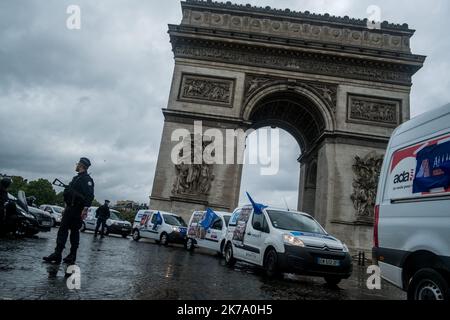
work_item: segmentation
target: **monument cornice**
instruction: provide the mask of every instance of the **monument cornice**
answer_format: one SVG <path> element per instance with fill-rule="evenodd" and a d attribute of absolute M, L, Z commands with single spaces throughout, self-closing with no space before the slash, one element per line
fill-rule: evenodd
<path fill-rule="evenodd" d="M 323 14 L 310 13 L 309 11 L 302 12 L 289 9 L 276 9 L 269 6 L 263 7 L 253 6 L 249 4 L 235 4 L 229 1 L 227 2 L 220 2 L 208 0 L 187 0 L 181 2 L 182 8 L 184 10 L 192 10 L 207 11 L 221 13 L 231 13 L 241 15 L 248 15 L 271 18 L 275 18 L 294 21 L 299 20 L 314 23 L 327 23 L 331 25 L 337 25 L 356 28 L 367 28 L 368 19 L 357 19 L 346 16 L 342 17 L 338 16 L 333 16 L 327 13 Z M 415 30 L 409 28 L 408 24 L 397 24 L 384 21 L 380 25 L 381 31 L 400 32 L 412 35 L 414 34 Z"/>
<path fill-rule="evenodd" d="M 341 55 L 337 53 L 314 50 L 306 50 L 295 47 L 278 48 L 266 46 L 256 43 L 243 43 L 239 41 L 228 41 L 216 38 L 203 38 L 177 32 L 170 32 L 171 40 L 175 58 L 183 58 L 201 60 L 267 68 L 271 68 L 336 77 L 411 86 L 411 78 L 422 66 L 422 62 L 412 62 L 399 60 L 395 62 L 378 59 L 369 59 L 365 56 L 347 55 Z"/>
<path fill-rule="evenodd" d="M 346 55 L 375 60 L 396 63 L 402 63 L 416 65 L 418 71 L 426 60 L 426 56 L 384 49 L 362 47 L 349 44 L 344 45 L 318 40 L 293 39 L 288 37 L 256 34 L 249 32 L 239 32 L 227 30 L 219 30 L 210 28 L 168 24 L 169 29 L 168 32 L 170 35 L 172 43 L 178 37 L 188 37 L 198 39 L 204 39 L 227 42 L 233 41 L 233 43 L 246 43 L 274 47 L 278 46 L 283 48 L 288 47 L 293 50 L 304 50 L 321 52 L 325 51 L 330 54 L 334 54 L 342 56 Z"/>

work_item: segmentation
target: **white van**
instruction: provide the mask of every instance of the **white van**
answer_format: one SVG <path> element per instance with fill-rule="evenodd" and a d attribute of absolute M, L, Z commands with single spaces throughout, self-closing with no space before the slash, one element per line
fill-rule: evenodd
<path fill-rule="evenodd" d="M 409 300 L 438 299 L 449 299 L 450 269 L 450 104 L 414 118 L 396 129 L 389 143 L 380 176 L 375 211 L 374 246 L 373 252 L 382 272 L 382 277 L 407 292 Z"/>
<path fill-rule="evenodd" d="M 262 209 L 262 214 L 255 214 L 253 206 L 246 206 L 235 210 L 230 220 L 226 238 L 225 259 L 227 265 L 232 266 L 238 259 L 264 268 L 268 276 L 274 276 L 283 272 L 324 277 L 327 283 L 334 285 L 338 284 L 341 280 L 349 278 L 352 272 L 352 259 L 345 244 L 328 234 L 313 217 L 305 213 L 291 211 L 268 207 Z"/>
<path fill-rule="evenodd" d="M 167 245 L 170 243 L 174 243 L 185 244 L 187 229 L 185 221 L 179 216 L 175 214 L 156 210 L 139 210 L 135 217 L 132 234 L 133 240 L 138 241 L 142 238 L 154 239 L 157 244 Z"/>
<path fill-rule="evenodd" d="M 210 228 L 206 230 L 202 227 L 200 223 L 205 217 L 206 211 L 194 211 L 189 221 L 186 244 L 186 249 L 189 251 L 194 251 L 195 247 L 212 250 L 222 255 L 224 247 L 228 224 L 232 214 L 227 212 L 213 211 L 218 216 L 211 224 Z"/>

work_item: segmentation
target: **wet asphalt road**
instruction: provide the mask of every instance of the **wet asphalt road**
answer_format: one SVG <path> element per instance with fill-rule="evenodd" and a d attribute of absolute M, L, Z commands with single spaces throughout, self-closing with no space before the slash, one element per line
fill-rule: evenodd
<path fill-rule="evenodd" d="M 344 281 L 336 288 L 329 288 L 321 278 L 304 277 L 285 274 L 284 279 L 271 280 L 265 279 L 258 268 L 248 265 L 239 263 L 232 269 L 227 268 L 222 260 L 211 254 L 197 250 L 195 253 L 189 253 L 180 246 L 161 247 L 148 240 L 134 241 L 115 236 L 94 240 L 92 233 L 82 234 L 77 264 L 81 270 L 81 290 L 69 290 L 66 285 L 64 265 L 58 266 L 49 265 L 42 262 L 42 257 L 54 250 L 57 229 L 53 229 L 51 233 L 40 233 L 37 238 L 13 240 L 0 239 L 0 299 L 153 299 L 166 299 L 197 300 L 208 299 L 241 300 L 245 299 L 256 300 L 284 299 L 299 300 L 330 300 L 405 299 L 404 293 L 383 281 L 381 290 L 367 290 L 365 269 L 355 266 L 352 278 Z"/>

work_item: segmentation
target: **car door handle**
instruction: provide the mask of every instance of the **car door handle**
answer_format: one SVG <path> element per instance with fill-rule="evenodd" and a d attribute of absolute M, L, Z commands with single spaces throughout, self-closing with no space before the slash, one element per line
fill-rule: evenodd
<path fill-rule="evenodd" d="M 247 235 L 251 236 L 253 234 L 250 232 L 248 232 Z"/>

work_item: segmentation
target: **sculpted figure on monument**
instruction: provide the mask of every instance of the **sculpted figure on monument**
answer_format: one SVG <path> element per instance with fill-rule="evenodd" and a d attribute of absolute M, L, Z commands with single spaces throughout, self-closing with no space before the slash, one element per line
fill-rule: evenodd
<path fill-rule="evenodd" d="M 372 221 L 374 213 L 374 209 L 376 197 L 377 188 L 381 167 L 383 160 L 383 155 L 379 155 L 372 151 L 363 158 L 356 156 L 353 168 L 355 174 L 355 178 L 353 184 L 354 191 L 351 197 L 356 210 L 357 220 Z"/>

